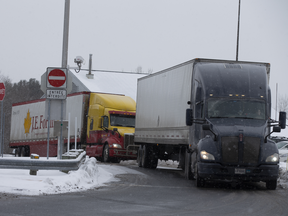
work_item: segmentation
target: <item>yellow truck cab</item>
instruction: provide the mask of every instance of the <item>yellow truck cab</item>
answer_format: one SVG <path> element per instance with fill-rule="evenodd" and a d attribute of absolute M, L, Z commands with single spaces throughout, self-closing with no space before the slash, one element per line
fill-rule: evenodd
<path fill-rule="evenodd" d="M 86 151 L 87 155 L 91 157 L 95 157 L 99 160 L 106 162 L 119 162 L 120 160 L 131 159 L 137 159 L 137 151 L 133 145 L 135 141 L 132 139 L 135 128 L 135 119 L 136 103 L 130 96 L 112 94 L 98 93 L 91 93 L 90 95 L 87 119 L 87 135 L 86 144 L 87 142 Z"/>

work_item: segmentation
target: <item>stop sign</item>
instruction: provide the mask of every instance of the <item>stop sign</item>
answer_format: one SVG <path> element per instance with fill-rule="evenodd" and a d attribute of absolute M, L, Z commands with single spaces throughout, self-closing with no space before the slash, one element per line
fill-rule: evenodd
<path fill-rule="evenodd" d="M 5 87 L 4 83 L 0 83 L 0 100 L 1 102 L 4 98 L 5 94 Z"/>
<path fill-rule="evenodd" d="M 54 88 L 62 87 L 65 83 L 66 85 L 66 74 L 63 70 L 59 69 L 53 69 L 49 72 L 48 73 L 47 79 L 48 83 L 52 86 L 50 87 L 56 87 Z M 65 85 L 64 87 L 66 87 Z"/>

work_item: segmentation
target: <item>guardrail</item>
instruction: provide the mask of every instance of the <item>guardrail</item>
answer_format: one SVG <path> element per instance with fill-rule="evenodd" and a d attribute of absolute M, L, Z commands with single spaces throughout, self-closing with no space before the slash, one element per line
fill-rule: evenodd
<path fill-rule="evenodd" d="M 65 171 L 78 170 L 82 162 L 84 162 L 86 156 L 86 152 L 84 151 L 82 152 L 78 152 L 80 153 L 77 158 L 75 155 L 75 159 L 68 159 L 56 160 L 44 158 L 45 157 L 39 159 L 21 158 L 21 157 L 16 158 L 12 157 L 6 158 L 0 158 L 0 169 L 18 169 L 39 170 L 56 170 Z M 68 158 L 72 158 L 69 155 Z"/>

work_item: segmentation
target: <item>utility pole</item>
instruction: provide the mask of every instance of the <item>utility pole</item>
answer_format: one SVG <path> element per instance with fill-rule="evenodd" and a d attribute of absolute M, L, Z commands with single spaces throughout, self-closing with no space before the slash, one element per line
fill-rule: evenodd
<path fill-rule="evenodd" d="M 69 30 L 69 24 L 70 6 L 70 0 L 65 0 L 64 18 L 63 37 L 63 41 L 62 60 L 62 68 L 65 68 L 66 70 L 68 63 L 68 48 Z M 63 100 L 61 100 L 61 122 L 60 141 L 60 159 L 62 159 L 63 147 L 63 105 Z M 69 71 L 67 74 L 68 75 Z M 69 149 L 68 150 L 69 152 Z"/>
<path fill-rule="evenodd" d="M 238 15 L 238 21 L 237 36 L 237 40 L 236 55 L 236 61 L 238 61 L 238 57 L 239 43 L 239 35 L 240 21 L 240 8 L 241 0 L 239 0 Z"/>

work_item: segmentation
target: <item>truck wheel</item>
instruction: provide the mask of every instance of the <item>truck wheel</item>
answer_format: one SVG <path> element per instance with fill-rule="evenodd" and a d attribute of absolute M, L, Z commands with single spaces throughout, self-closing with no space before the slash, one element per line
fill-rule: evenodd
<path fill-rule="evenodd" d="M 142 147 L 141 144 L 138 150 L 137 159 L 138 167 L 142 167 Z"/>
<path fill-rule="evenodd" d="M 15 148 L 15 157 L 19 157 L 19 152 L 20 154 L 19 149 L 19 147 Z"/>
<path fill-rule="evenodd" d="M 148 150 L 147 152 L 148 148 L 147 150 L 147 145 L 143 145 L 142 148 L 142 152 L 141 161 L 142 167 L 147 168 L 148 168 Z"/>
<path fill-rule="evenodd" d="M 191 170 L 191 153 L 188 153 L 188 148 L 185 153 L 185 165 L 184 169 L 185 175 L 185 179 L 190 180 L 194 179 L 194 177 Z"/>
<path fill-rule="evenodd" d="M 267 181 L 266 184 L 266 189 L 271 190 L 275 190 L 277 186 L 277 180 L 270 180 L 272 181 Z"/>
<path fill-rule="evenodd" d="M 196 163 L 196 173 L 195 171 L 196 175 L 195 177 L 196 181 L 195 180 L 196 187 L 200 188 L 205 186 L 205 179 L 200 177 L 198 174 L 198 170 L 197 165 Z"/>
<path fill-rule="evenodd" d="M 104 147 L 103 154 L 103 162 L 109 162 L 110 161 L 109 154 L 109 147 L 107 143 Z"/>
<path fill-rule="evenodd" d="M 21 149 L 20 156 L 23 157 L 29 156 L 30 153 L 29 152 L 28 147 L 25 146 L 21 147 Z"/>

